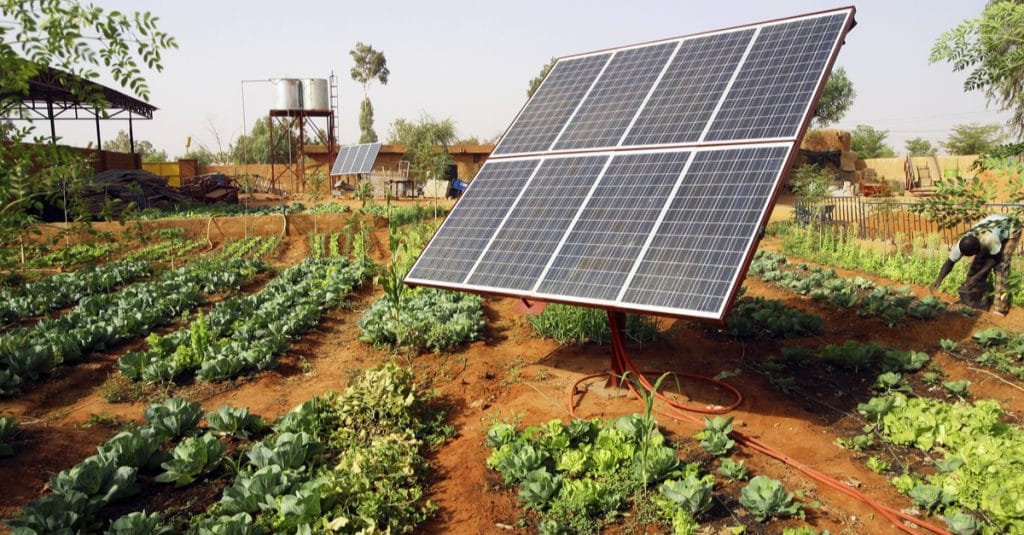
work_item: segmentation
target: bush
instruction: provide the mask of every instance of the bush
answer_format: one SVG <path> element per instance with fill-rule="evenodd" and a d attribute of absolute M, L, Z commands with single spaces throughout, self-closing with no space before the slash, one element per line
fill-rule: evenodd
<path fill-rule="evenodd" d="M 601 345 L 610 343 L 611 335 L 606 311 L 593 308 L 554 304 L 549 304 L 540 315 L 529 317 L 530 324 L 538 335 L 545 338 L 551 338 L 563 344 L 593 342 Z M 627 314 L 626 329 L 628 338 L 633 341 L 646 342 L 655 340 L 657 336 L 657 326 L 649 316 Z"/>

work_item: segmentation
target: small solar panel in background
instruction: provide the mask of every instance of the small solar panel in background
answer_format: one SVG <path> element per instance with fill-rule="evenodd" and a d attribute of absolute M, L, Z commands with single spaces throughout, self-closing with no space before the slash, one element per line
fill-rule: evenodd
<path fill-rule="evenodd" d="M 380 142 L 341 147 L 330 174 L 333 176 L 344 175 L 363 174 L 370 173 L 382 146 Z"/>

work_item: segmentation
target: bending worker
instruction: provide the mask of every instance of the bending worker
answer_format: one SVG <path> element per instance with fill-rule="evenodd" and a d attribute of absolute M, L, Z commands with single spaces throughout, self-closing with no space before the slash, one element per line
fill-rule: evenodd
<path fill-rule="evenodd" d="M 1020 235 L 1020 229 L 1011 219 L 1004 215 L 990 215 L 969 230 L 951 250 L 949 257 L 943 265 L 936 279 L 930 288 L 936 290 L 958 261 L 964 256 L 973 257 L 965 282 L 959 289 L 961 303 L 977 308 L 988 308 L 987 296 L 993 290 L 989 280 L 989 273 L 995 271 L 995 292 L 993 312 L 1000 314 L 1007 314 L 1009 307 L 1009 289 L 1008 282 L 1012 254 Z"/>

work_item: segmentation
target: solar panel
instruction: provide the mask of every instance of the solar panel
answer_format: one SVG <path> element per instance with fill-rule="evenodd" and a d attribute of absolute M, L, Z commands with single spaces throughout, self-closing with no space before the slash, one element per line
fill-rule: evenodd
<path fill-rule="evenodd" d="M 381 143 L 368 143 L 341 147 L 331 171 L 331 176 L 343 175 L 362 174 L 371 172 L 382 145 Z"/>
<path fill-rule="evenodd" d="M 563 58 L 517 116 L 482 169 L 406 277 L 406 283 L 626 310 L 721 320 L 735 295 L 775 196 L 846 33 L 853 25 L 853 7 Z"/>

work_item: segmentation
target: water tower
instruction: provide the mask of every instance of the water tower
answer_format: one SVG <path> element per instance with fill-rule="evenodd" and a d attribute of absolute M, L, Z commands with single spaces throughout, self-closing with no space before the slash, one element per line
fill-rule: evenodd
<path fill-rule="evenodd" d="M 306 185 L 306 156 L 318 155 L 326 158 L 328 170 L 337 153 L 336 117 L 338 97 L 336 77 L 332 72 L 329 79 L 315 78 L 281 78 L 272 80 L 273 102 L 269 115 L 269 144 L 271 168 L 271 191 L 280 191 L 282 183 L 291 180 L 291 192 L 304 192 Z M 287 162 L 277 162 L 273 155 L 283 148 L 287 150 L 289 157 Z M 306 137 L 307 127 L 312 133 L 309 146 Z M 326 129 L 317 123 L 326 120 Z M 297 130 L 297 141 L 290 134 Z M 312 149 L 312 144 L 320 144 L 316 150 Z"/>

